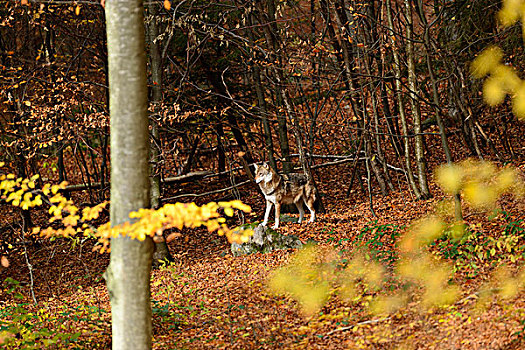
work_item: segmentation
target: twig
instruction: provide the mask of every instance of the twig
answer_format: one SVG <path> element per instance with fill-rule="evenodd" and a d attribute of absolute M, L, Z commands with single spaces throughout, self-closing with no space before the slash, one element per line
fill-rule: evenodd
<path fill-rule="evenodd" d="M 25 242 L 23 246 L 24 248 L 24 254 L 27 266 L 28 266 L 30 279 L 30 286 L 31 296 L 35 305 L 37 302 L 34 291 L 34 284 L 33 271 L 33 267 L 29 260 L 26 247 L 26 246 Z"/>
<path fill-rule="evenodd" d="M 354 328 L 354 327 L 368 324 L 372 324 L 382 322 L 391 319 L 391 317 L 384 317 L 386 318 L 375 319 L 364 321 L 358 323 L 354 325 L 345 327 L 338 328 L 327 333 L 326 334 L 325 336 L 328 336 L 336 332 L 349 330 Z"/>
<path fill-rule="evenodd" d="M 24 228 L 26 225 L 24 222 L 21 228 L 22 232 L 22 239 L 24 251 L 24 255 L 29 272 L 30 282 L 30 288 L 31 296 L 34 302 L 34 304 L 37 304 L 36 295 L 35 297 L 34 288 L 33 267 L 29 260 L 27 249 L 25 242 L 26 241 Z"/>

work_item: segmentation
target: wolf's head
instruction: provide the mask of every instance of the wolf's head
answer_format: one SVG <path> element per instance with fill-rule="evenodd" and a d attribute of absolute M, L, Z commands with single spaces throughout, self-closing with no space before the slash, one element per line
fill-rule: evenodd
<path fill-rule="evenodd" d="M 266 182 L 270 182 L 271 181 L 273 177 L 273 173 L 270 167 L 267 163 L 263 163 L 260 167 L 256 164 L 254 164 L 255 168 L 255 179 L 256 183 L 260 183 L 262 181 Z"/>

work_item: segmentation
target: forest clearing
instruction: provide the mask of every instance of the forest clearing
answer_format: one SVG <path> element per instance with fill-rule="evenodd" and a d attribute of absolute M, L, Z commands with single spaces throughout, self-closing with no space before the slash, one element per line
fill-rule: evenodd
<path fill-rule="evenodd" d="M 525 92 L 523 52 L 525 1 L 312 0 L 286 1 L 113 0 L 61 1 L 0 1 L 0 340 L 5 349 L 521 349 L 525 347 L 525 140 Z"/>

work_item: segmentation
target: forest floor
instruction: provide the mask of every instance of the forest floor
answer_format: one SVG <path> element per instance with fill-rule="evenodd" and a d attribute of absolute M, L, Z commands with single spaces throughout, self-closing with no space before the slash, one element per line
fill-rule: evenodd
<path fill-rule="evenodd" d="M 510 264 L 514 269 L 524 261 L 525 216 L 524 203 L 505 197 L 499 203 L 503 211 L 489 220 L 486 214 L 465 209 L 465 220 L 477 233 L 497 239 L 510 235 L 508 227 L 522 228 L 512 232 L 520 238 L 509 253 L 499 249 L 491 259 L 470 261 L 459 256 L 448 259 L 457 270 L 451 281 L 461 287 L 461 295 L 453 305 L 425 309 L 416 296 L 407 306 L 389 314 L 376 315 L 369 312 L 367 295 L 348 302 L 331 295 L 322 310 L 306 317 L 292 298 L 270 292 L 266 285 L 272 271 L 288 262 L 295 251 L 275 251 L 271 253 L 233 257 L 227 239 L 202 230 L 184 231 L 183 235 L 169 244 L 175 263 L 152 271 L 153 349 L 275 349 L 307 348 L 312 349 L 518 349 L 525 347 L 525 292 L 510 299 L 492 298 L 480 308 L 478 288 L 486 283 L 497 266 L 510 262 L 509 256 L 514 255 L 516 262 Z M 15 246 L 9 258 L 10 266 L 0 271 L 0 327 L 11 329 L 19 341 L 37 348 L 103 349 L 111 346 L 110 305 L 103 275 L 110 255 L 92 252 L 93 242 L 79 239 L 59 239 L 37 245 Z M 278 232 L 295 235 L 305 242 L 312 239 L 320 246 L 350 255 L 359 248 L 366 247 L 394 256 L 397 252 L 396 240 L 413 221 L 432 212 L 437 202 L 445 196 L 432 184 L 433 199 L 415 201 L 406 188 L 399 189 L 385 197 L 375 194 L 372 201 L 377 218 L 371 214 L 369 198 L 356 186 L 347 197 L 348 175 L 351 171 L 351 164 L 323 169 L 318 180 L 326 212 L 319 215 L 317 221 L 311 224 L 282 222 Z M 247 215 L 247 221 L 261 220 L 264 210 L 264 200 L 251 183 L 240 190 L 241 199 L 252 207 L 254 216 Z M 211 181 L 182 187 L 179 193 L 202 192 L 227 186 Z M 2 217 L 3 225 L 10 215 Z M 204 200 L 220 200 L 218 196 Z"/>

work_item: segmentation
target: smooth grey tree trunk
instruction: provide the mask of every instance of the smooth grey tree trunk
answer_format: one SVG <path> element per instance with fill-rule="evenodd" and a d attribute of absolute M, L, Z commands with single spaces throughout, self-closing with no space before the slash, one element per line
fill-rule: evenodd
<path fill-rule="evenodd" d="M 149 143 L 147 109 L 146 59 L 143 14 L 143 5 L 141 0 L 107 0 L 105 6 L 107 27 L 111 128 L 111 207 L 110 218 L 113 226 L 129 221 L 129 213 L 149 206 Z M 150 292 L 149 282 L 153 248 L 153 242 L 149 237 L 144 241 L 132 240 L 126 237 L 119 237 L 111 239 L 111 256 L 107 274 L 107 282 L 112 311 L 112 349 L 150 349 L 152 338 Z"/>

